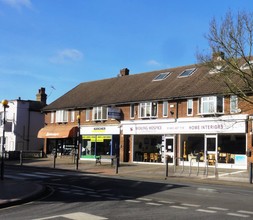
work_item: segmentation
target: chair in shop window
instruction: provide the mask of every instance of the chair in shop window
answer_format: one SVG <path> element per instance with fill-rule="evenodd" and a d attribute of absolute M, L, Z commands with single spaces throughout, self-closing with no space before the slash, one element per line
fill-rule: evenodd
<path fill-rule="evenodd" d="M 143 161 L 146 162 L 150 161 L 149 154 L 148 153 L 144 153 L 143 156 Z"/>
<path fill-rule="evenodd" d="M 154 153 L 150 153 L 150 162 L 154 162 L 155 158 L 154 155 Z"/>
<path fill-rule="evenodd" d="M 159 153 L 155 153 L 154 156 L 154 161 L 156 162 L 160 162 L 160 157 Z"/>
<path fill-rule="evenodd" d="M 216 160 L 215 159 L 215 154 L 209 154 L 208 157 L 208 164 L 210 165 L 214 165 Z"/>

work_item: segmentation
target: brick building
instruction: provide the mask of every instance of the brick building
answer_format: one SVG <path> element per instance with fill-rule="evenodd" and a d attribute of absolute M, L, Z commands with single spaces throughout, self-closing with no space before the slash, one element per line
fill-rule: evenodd
<path fill-rule="evenodd" d="M 114 155 L 118 153 L 122 162 L 163 163 L 167 154 L 170 164 L 181 163 L 203 166 L 207 163 L 221 167 L 234 168 L 247 168 L 247 162 L 252 158 L 246 156 L 246 152 L 252 148 L 252 106 L 233 94 L 228 94 L 226 86 L 221 81 L 213 80 L 214 72 L 206 67 L 195 65 L 185 66 L 131 75 L 127 68 L 121 70 L 119 75 L 113 78 L 81 83 L 77 86 L 44 108 L 46 126 L 39 131 L 38 138 L 44 138 L 44 152 L 49 153 L 55 148 L 64 153 L 67 148 L 75 149 L 80 127 L 80 159 L 92 159 L 96 155 L 102 155 L 102 158 Z M 79 127 L 77 115 L 80 119 Z"/>

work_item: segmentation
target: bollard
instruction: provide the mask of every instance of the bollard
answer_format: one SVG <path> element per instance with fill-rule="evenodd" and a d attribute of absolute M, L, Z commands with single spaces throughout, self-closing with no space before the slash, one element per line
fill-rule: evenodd
<path fill-rule="evenodd" d="M 166 177 L 168 177 L 168 157 L 167 155 L 165 161 L 166 159 Z"/>
<path fill-rule="evenodd" d="M 55 151 L 54 158 L 53 168 L 55 168 L 56 164 L 57 151 L 56 153 Z"/>
<path fill-rule="evenodd" d="M 250 184 L 252 184 L 252 163 L 250 163 L 250 166 L 249 173 L 250 171 L 249 176 L 250 180 L 249 178 Z"/>
<path fill-rule="evenodd" d="M 23 164 L 23 151 L 21 149 L 20 154 L 20 166 L 24 165 Z"/>
<path fill-rule="evenodd" d="M 119 157 L 116 157 L 116 165 L 115 170 L 116 168 L 116 174 L 118 174 L 119 161 Z"/>

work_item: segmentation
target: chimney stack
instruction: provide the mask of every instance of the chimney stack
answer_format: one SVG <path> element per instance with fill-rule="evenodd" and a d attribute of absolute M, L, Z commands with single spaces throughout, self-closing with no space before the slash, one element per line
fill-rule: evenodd
<path fill-rule="evenodd" d="M 214 52 L 212 55 L 213 62 L 214 61 L 220 61 L 224 60 L 225 56 L 224 52 L 218 51 L 219 52 Z"/>
<path fill-rule="evenodd" d="M 47 98 L 47 94 L 45 92 L 45 88 L 41 87 L 38 91 L 38 93 L 36 95 L 36 101 L 40 101 L 41 102 L 45 105 L 46 105 Z"/>
<path fill-rule="evenodd" d="M 125 76 L 129 75 L 129 69 L 125 68 L 120 70 L 120 74 L 121 78 L 123 76 Z"/>

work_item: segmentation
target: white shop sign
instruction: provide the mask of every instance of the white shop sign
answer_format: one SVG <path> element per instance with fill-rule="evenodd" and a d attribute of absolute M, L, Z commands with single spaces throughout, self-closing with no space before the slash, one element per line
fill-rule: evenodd
<path fill-rule="evenodd" d="M 202 134 L 209 133 L 245 133 L 246 131 L 246 125 L 245 121 L 205 121 L 201 122 L 185 122 L 165 123 L 161 123 L 155 124 L 157 123 L 147 124 L 124 124 L 122 125 L 124 134 L 175 134 L 204 133 Z"/>
<path fill-rule="evenodd" d="M 119 126 L 85 126 L 80 128 L 80 134 L 84 135 L 87 134 L 120 134 L 120 130 Z"/>

